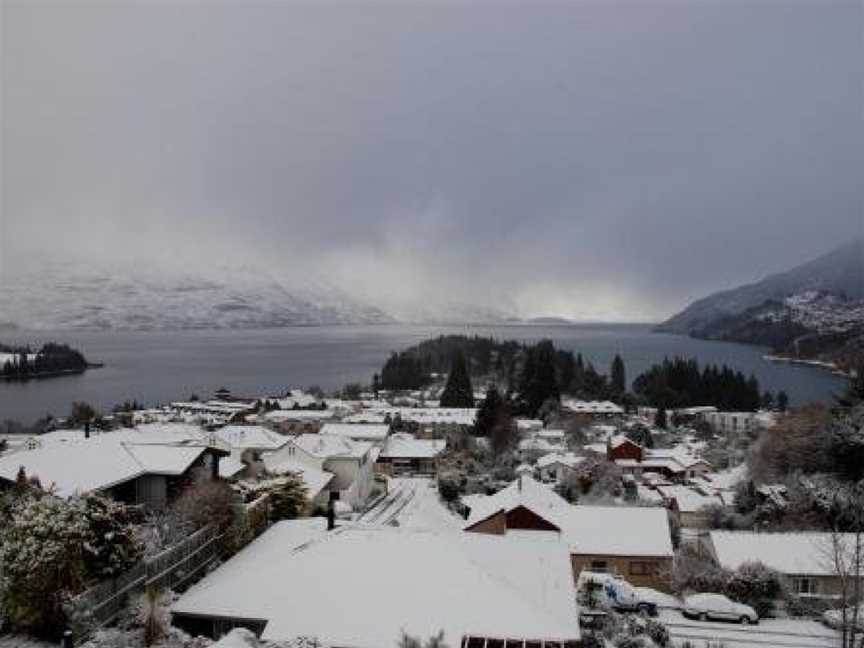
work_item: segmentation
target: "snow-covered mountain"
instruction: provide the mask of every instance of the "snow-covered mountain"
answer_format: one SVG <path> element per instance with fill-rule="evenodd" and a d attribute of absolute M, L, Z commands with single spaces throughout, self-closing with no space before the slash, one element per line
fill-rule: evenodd
<path fill-rule="evenodd" d="M 0 321 L 9 322 L 26 329 L 91 329 L 114 330 L 247 328 L 332 324 L 375 324 L 395 321 L 389 314 L 323 282 L 295 277 L 288 279 L 271 275 L 246 266 L 220 268 L 205 275 L 193 273 L 170 274 L 151 267 L 96 268 L 91 265 L 41 264 L 38 271 L 18 272 L 4 278 L 0 286 Z"/>
<path fill-rule="evenodd" d="M 398 322 L 425 323 L 495 323 L 512 320 L 512 312 L 457 302 L 435 305 L 428 302 L 396 303 L 381 296 L 384 307 L 358 297 L 316 276 L 303 275 L 300 269 L 287 275 L 245 265 L 214 268 L 205 272 L 171 272 L 146 263 L 99 266 L 98 262 L 76 263 L 57 261 L 39 264 L 38 270 L 25 271 L 15 267 L 0 278 L 0 327 L 40 330 L 139 330 L 234 329 L 336 324 L 381 324 Z"/>

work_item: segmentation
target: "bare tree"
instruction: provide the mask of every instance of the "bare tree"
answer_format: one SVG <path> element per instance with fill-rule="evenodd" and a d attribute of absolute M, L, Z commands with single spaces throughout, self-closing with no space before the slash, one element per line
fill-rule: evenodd
<path fill-rule="evenodd" d="M 854 485 L 839 489 L 835 494 L 834 498 L 837 510 L 841 512 L 823 551 L 826 565 L 837 579 L 839 587 L 840 648 L 864 648 L 864 616 L 861 611 L 864 606 L 864 481 Z"/>

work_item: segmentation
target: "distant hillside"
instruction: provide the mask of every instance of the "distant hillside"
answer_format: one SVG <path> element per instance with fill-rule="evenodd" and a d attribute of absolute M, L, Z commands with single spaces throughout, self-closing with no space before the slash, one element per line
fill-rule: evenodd
<path fill-rule="evenodd" d="M 832 363 L 845 370 L 859 366 L 864 360 L 864 241 L 856 241 L 788 272 L 773 275 L 759 282 L 712 295 L 696 302 L 658 327 L 657 331 L 687 334 L 699 338 L 732 341 L 769 347 L 776 354 L 795 359 L 819 360 Z"/>
<path fill-rule="evenodd" d="M 771 300 L 780 301 L 790 296 L 811 291 L 824 291 L 844 296 L 854 300 L 864 299 L 864 239 L 860 239 L 836 249 L 814 260 L 782 273 L 771 275 L 755 283 L 716 293 L 695 302 L 660 325 L 658 331 L 689 334 L 712 325 L 720 318 L 740 315 L 749 309 L 758 307 Z"/>

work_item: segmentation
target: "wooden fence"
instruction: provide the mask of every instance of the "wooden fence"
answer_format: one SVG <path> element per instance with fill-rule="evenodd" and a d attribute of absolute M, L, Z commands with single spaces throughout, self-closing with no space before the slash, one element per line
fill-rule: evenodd
<path fill-rule="evenodd" d="M 70 609 L 85 612 L 90 620 L 97 625 L 103 625 L 113 620 L 125 607 L 130 596 L 143 592 L 149 587 L 179 589 L 187 585 L 220 556 L 222 549 L 222 536 L 216 527 L 209 525 L 197 531 L 182 541 L 154 556 L 143 560 L 130 570 L 114 579 L 101 582 L 75 597 L 69 604 Z"/>

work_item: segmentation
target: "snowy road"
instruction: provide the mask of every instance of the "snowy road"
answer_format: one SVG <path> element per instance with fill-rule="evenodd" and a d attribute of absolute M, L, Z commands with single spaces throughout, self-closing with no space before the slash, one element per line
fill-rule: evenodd
<path fill-rule="evenodd" d="M 673 640 L 680 644 L 687 639 L 700 647 L 707 641 L 722 642 L 725 648 L 833 648 L 838 645 L 838 635 L 832 630 L 814 621 L 793 619 L 767 619 L 754 626 L 746 626 L 726 623 L 693 621 L 686 618 L 678 611 L 670 610 L 662 610 L 659 618 L 671 633 Z"/>
<path fill-rule="evenodd" d="M 443 506 L 439 498 L 437 488 L 433 480 L 426 478 L 395 478 L 390 481 L 390 490 L 384 498 L 359 518 L 357 522 L 378 525 L 384 524 L 397 525 L 402 527 L 444 530 L 457 530 L 461 528 L 460 519 Z"/>

